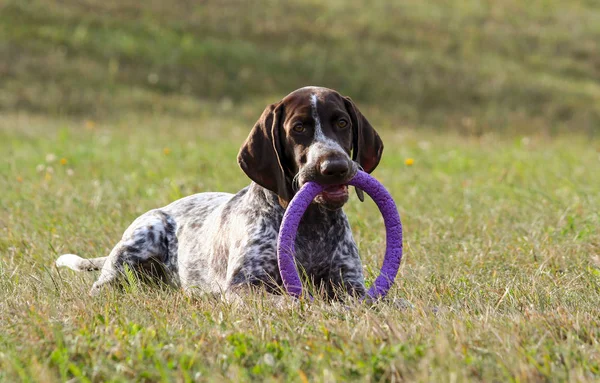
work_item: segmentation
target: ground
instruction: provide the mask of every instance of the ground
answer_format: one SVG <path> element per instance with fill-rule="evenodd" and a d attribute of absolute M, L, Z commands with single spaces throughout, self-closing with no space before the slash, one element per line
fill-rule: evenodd
<path fill-rule="evenodd" d="M 22 379 L 100 381 L 107 379 L 176 380 L 218 380 L 222 377 L 304 381 L 400 378 L 439 381 L 448 379 L 516 380 L 539 379 L 584 381 L 599 377 L 600 273 L 599 218 L 600 146 L 581 137 L 501 137 L 491 134 L 475 138 L 415 130 L 381 130 L 386 147 L 383 161 L 374 174 L 390 189 L 398 204 L 405 228 L 405 253 L 398 281 L 389 298 L 409 300 L 415 308 L 403 310 L 386 301 L 374 307 L 356 306 L 342 307 L 322 302 L 275 308 L 259 297 L 250 299 L 250 308 L 235 307 L 213 299 L 189 299 L 177 290 L 153 289 L 142 285 L 92 298 L 86 295 L 96 273 L 82 274 L 54 268 L 53 261 L 60 253 L 73 252 L 90 258 L 107 254 L 130 222 L 141 213 L 191 193 L 211 190 L 236 191 L 249 182 L 235 163 L 235 155 L 249 127 L 230 120 L 215 117 L 194 120 L 126 118 L 112 123 L 18 115 L 2 116 L 2 218 L 0 274 L 1 303 L 0 316 L 0 379 Z M 371 281 L 381 262 L 385 238 L 381 220 L 374 204 L 353 199 L 346 208 Z"/>
<path fill-rule="evenodd" d="M 325 381 L 591 381 L 600 379 L 600 85 L 600 10 L 592 0 L 404 1 L 201 1 L 0 0 L 0 314 L 0 381 Z M 385 141 L 384 159 L 374 174 L 394 195 L 405 227 L 404 258 L 389 300 L 372 307 L 321 302 L 275 305 L 258 293 L 243 308 L 210 297 L 190 299 L 179 291 L 132 282 L 124 291 L 110 290 L 94 298 L 86 295 L 97 274 L 55 269 L 55 257 L 67 252 L 89 257 L 105 256 L 136 216 L 186 195 L 204 191 L 236 191 L 250 183 L 235 162 L 238 149 L 265 106 L 304 85 L 330 86 L 353 98 Z M 370 284 L 378 272 L 385 244 L 383 223 L 373 202 L 352 198 L 346 208 Z M 414 307 L 402 309 L 397 303 L 404 298 Z"/>

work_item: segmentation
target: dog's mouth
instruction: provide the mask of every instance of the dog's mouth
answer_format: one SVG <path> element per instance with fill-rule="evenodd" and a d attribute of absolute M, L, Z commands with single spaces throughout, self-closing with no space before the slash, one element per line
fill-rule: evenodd
<path fill-rule="evenodd" d="M 329 186 L 315 198 L 315 202 L 326 206 L 333 209 L 341 208 L 349 199 L 349 193 L 347 185 L 333 185 Z"/>
<path fill-rule="evenodd" d="M 344 199 L 348 198 L 348 185 L 334 185 L 328 187 L 322 192 L 320 194 L 324 200 L 333 202 Z"/>
<path fill-rule="evenodd" d="M 327 208 L 327 209 L 334 210 L 341 208 L 349 199 L 349 188 L 347 184 L 354 176 L 356 173 L 356 167 L 351 168 L 351 174 L 346 177 L 330 181 L 331 180 L 320 180 L 318 174 L 313 169 L 309 167 L 308 170 L 304 169 L 299 172 L 297 178 L 298 183 L 297 184 L 299 189 L 306 182 L 310 181 L 315 182 L 330 183 L 324 186 L 324 190 L 315 197 L 314 202 Z"/>

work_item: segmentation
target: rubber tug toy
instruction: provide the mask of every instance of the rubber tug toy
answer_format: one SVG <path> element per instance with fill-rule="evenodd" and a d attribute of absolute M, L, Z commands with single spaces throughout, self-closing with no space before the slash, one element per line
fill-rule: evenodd
<path fill-rule="evenodd" d="M 393 283 L 398 272 L 402 256 L 402 226 L 395 202 L 389 193 L 381 183 L 364 171 L 359 170 L 355 176 L 347 183 L 363 190 L 374 200 L 382 215 L 386 229 L 386 251 L 380 274 L 367 292 L 367 299 L 375 301 L 386 296 Z M 301 280 L 295 264 L 295 240 L 300 221 L 304 213 L 315 197 L 325 189 L 326 187 L 315 182 L 308 182 L 303 185 L 290 202 L 283 217 L 278 237 L 277 253 L 279 268 L 285 290 L 292 296 L 298 298 L 302 297 L 303 292 Z"/>

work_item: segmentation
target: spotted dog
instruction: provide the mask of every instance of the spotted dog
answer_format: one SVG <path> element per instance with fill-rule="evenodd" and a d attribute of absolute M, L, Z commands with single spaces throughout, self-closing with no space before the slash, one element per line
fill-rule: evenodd
<path fill-rule="evenodd" d="M 277 235 L 285 208 L 297 189 L 308 181 L 315 181 L 329 186 L 319 195 L 307 210 L 300 225 L 295 243 L 297 263 L 302 274 L 333 299 L 339 293 L 361 296 L 366 293 L 361 262 L 346 215 L 341 208 L 349 199 L 348 187 L 343 185 L 353 177 L 359 167 L 370 173 L 376 168 L 381 158 L 383 147 L 380 137 L 351 100 L 330 89 L 318 87 L 305 87 L 293 92 L 280 101 L 267 107 L 239 151 L 238 162 L 241 168 L 253 182 L 236 194 L 211 192 L 197 194 L 178 200 L 164 207 L 147 212 L 134 221 L 108 256 L 99 258 L 85 259 L 73 254 L 61 255 L 56 262 L 57 266 L 66 266 L 77 271 L 101 269 L 100 276 L 91 289 L 91 294 L 97 294 L 104 286 L 117 283 L 122 279 L 126 267 L 160 278 L 189 292 L 214 293 L 237 293 L 240 288 L 261 286 L 273 293 L 281 291 L 282 281 L 279 273 L 276 254 Z"/>

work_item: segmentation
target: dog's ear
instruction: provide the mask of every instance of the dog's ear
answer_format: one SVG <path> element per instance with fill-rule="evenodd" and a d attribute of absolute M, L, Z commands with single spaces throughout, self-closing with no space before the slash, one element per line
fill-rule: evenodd
<path fill-rule="evenodd" d="M 275 193 L 284 201 L 288 201 L 292 199 L 291 181 L 287 175 L 284 165 L 284 153 L 282 145 L 283 121 L 283 103 L 269 105 L 254 126 L 239 152 L 238 157 L 238 163 L 248 177 L 259 185 Z"/>
<path fill-rule="evenodd" d="M 353 133 L 353 137 L 352 160 L 360 164 L 365 172 L 370 173 L 377 167 L 381 159 L 383 148 L 383 143 L 378 134 L 365 117 L 360 112 L 353 101 L 348 97 L 344 97 L 345 106 L 351 117 Z"/>

